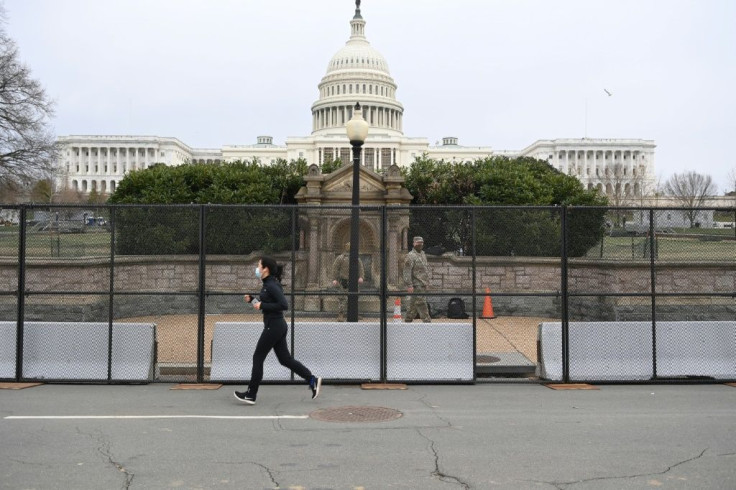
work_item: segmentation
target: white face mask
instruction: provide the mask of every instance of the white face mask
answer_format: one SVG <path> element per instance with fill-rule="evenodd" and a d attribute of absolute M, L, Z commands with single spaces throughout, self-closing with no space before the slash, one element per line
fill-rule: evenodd
<path fill-rule="evenodd" d="M 257 266 L 255 269 L 255 276 L 260 279 L 261 277 L 261 271 Z"/>

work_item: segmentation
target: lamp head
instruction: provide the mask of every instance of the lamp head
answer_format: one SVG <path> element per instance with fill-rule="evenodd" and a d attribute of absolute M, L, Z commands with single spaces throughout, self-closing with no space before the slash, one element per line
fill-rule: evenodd
<path fill-rule="evenodd" d="M 352 118 L 346 123 L 346 130 L 348 138 L 351 144 L 360 146 L 364 143 L 368 134 L 369 125 L 362 115 L 362 110 L 360 104 L 356 103 L 354 109 Z"/>

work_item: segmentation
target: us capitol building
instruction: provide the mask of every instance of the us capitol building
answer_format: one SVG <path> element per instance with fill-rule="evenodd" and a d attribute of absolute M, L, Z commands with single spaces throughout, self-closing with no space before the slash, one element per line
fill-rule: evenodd
<path fill-rule="evenodd" d="M 319 97 L 312 105 L 312 131 L 310 136 L 287 138 L 284 146 L 274 144 L 271 136 L 258 136 L 256 144 L 224 146 L 219 149 L 195 149 L 174 137 L 109 135 L 63 136 L 58 137 L 61 149 L 57 181 L 59 188 L 67 188 L 86 193 L 95 190 L 100 193 L 111 193 L 128 172 L 147 168 L 157 163 L 176 166 L 190 161 L 203 164 L 255 159 L 267 165 L 279 159 L 292 160 L 303 158 L 310 164 L 319 164 L 339 159 L 343 162 L 351 162 L 351 148 L 345 132 L 345 124 L 352 116 L 352 108 L 358 100 L 371 129 L 361 157 L 366 168 L 380 173 L 392 165 L 408 166 L 418 157 L 425 156 L 438 160 L 464 162 L 495 155 L 533 157 L 546 161 L 564 173 L 576 176 L 589 190 L 598 187 L 603 193 L 634 197 L 649 193 L 654 180 L 654 141 L 638 139 L 567 139 L 539 140 L 519 151 L 495 151 L 490 147 L 462 147 L 456 137 L 444 137 L 441 145 L 431 146 L 425 137 L 405 137 L 403 125 L 403 107 L 396 96 L 397 86 L 382 55 L 370 45 L 365 34 L 365 23 L 357 0 L 355 14 L 350 22 L 351 34 L 346 44 L 329 60 L 326 73 L 318 85 Z"/>

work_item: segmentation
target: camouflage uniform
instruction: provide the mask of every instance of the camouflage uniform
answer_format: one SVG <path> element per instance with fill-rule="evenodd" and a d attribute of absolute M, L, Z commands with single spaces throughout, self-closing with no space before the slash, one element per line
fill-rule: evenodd
<path fill-rule="evenodd" d="M 336 289 L 340 292 L 348 293 L 349 269 L 350 255 L 348 243 L 346 244 L 346 251 L 341 254 L 334 260 L 332 268 L 332 277 L 333 281 L 337 281 Z M 338 321 L 345 321 L 347 310 L 347 296 L 337 296 L 338 306 Z M 358 278 L 364 278 L 364 267 L 360 259 L 358 259 Z"/>
<path fill-rule="evenodd" d="M 414 287 L 414 293 L 426 292 L 428 288 L 429 284 L 428 263 L 424 252 L 413 249 L 407 255 L 404 262 L 403 277 L 406 287 Z M 407 297 L 408 307 L 405 312 L 404 321 L 409 322 L 413 321 L 418 312 L 421 318 L 425 322 L 431 322 L 427 301 L 423 296 L 412 296 Z M 418 239 L 423 242 L 420 237 L 415 237 L 415 243 Z"/>

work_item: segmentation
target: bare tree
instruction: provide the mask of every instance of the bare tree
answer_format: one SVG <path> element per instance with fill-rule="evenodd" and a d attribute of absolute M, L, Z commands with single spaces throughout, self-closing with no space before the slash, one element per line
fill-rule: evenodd
<path fill-rule="evenodd" d="M 681 174 L 674 174 L 665 182 L 665 191 L 672 196 L 685 208 L 684 214 L 690 222 L 690 228 L 694 227 L 696 219 L 698 215 L 698 208 L 702 207 L 708 196 L 712 196 L 717 192 L 717 188 L 713 182 L 711 175 L 703 175 L 693 171 L 689 171 Z"/>
<path fill-rule="evenodd" d="M 726 182 L 727 188 L 724 194 L 729 195 L 733 194 L 734 197 L 736 197 L 736 166 L 729 171 L 727 178 Z"/>
<path fill-rule="evenodd" d="M 645 170 L 642 166 L 631 169 L 621 163 L 616 163 L 605 168 L 604 173 L 601 178 L 603 189 L 611 205 L 616 208 L 630 206 L 642 205 L 643 201 L 645 197 L 655 193 L 654 183 L 647 180 Z M 614 223 L 616 227 L 622 226 L 626 213 L 618 210 L 613 213 L 614 217 Z"/>
<path fill-rule="evenodd" d="M 40 83 L 32 77 L 29 68 L 20 61 L 17 45 L 6 33 L 3 26 L 4 10 L 0 3 L 0 183 L 12 182 L 28 185 L 35 181 L 51 177 L 58 150 L 55 138 L 50 129 L 50 119 L 53 114 L 53 103 L 48 99 L 44 90 Z"/>
<path fill-rule="evenodd" d="M 70 188 L 64 188 L 56 193 L 54 201 L 59 203 L 76 204 L 84 202 L 84 196 L 82 192 L 74 190 Z"/>
<path fill-rule="evenodd" d="M 22 196 L 23 192 L 15 182 L 11 181 L 4 181 L 0 180 L 0 204 L 15 204 Z"/>

